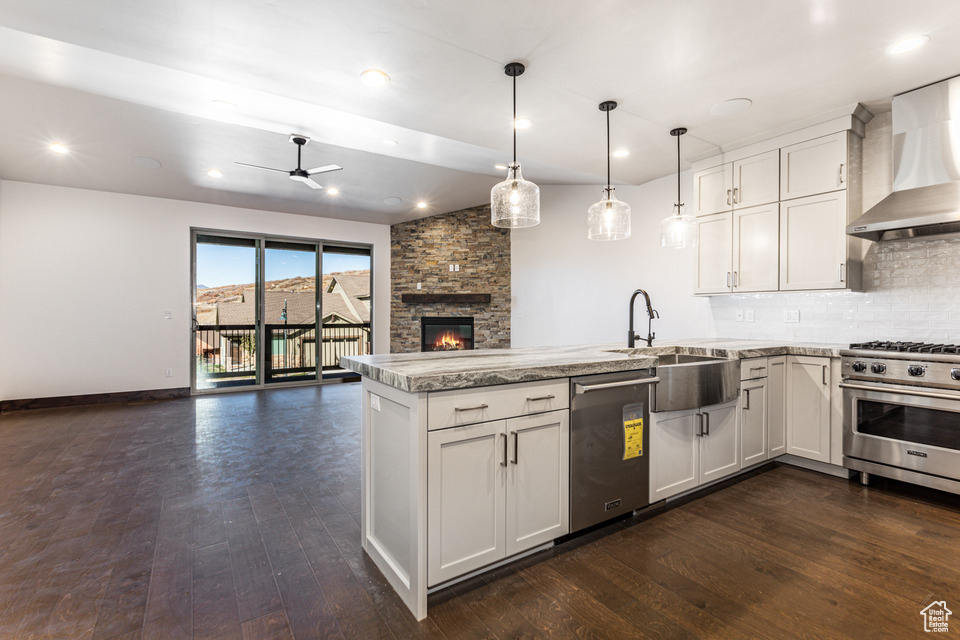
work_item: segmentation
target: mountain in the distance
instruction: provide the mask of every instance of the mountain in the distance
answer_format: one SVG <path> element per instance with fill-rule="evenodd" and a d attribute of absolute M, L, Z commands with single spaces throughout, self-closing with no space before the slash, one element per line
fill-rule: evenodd
<path fill-rule="evenodd" d="M 199 284 L 195 287 L 199 290 L 202 289 L 207 289 L 210 288 L 205 285 Z"/>

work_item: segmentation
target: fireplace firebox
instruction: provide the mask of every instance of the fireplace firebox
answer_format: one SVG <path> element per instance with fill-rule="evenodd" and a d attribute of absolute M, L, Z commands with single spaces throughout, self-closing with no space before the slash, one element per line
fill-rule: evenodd
<path fill-rule="evenodd" d="M 421 317 L 421 352 L 438 351 L 469 350 L 474 348 L 474 317 Z"/>

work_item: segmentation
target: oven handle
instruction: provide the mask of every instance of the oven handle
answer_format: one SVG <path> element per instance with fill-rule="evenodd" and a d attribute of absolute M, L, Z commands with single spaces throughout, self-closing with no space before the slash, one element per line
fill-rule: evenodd
<path fill-rule="evenodd" d="M 842 388 L 856 390 L 884 392 L 901 394 L 903 395 L 924 397 L 947 400 L 960 400 L 960 395 L 949 394 L 926 391 L 905 390 L 901 388 L 895 389 L 888 389 L 871 386 L 844 383 L 840 383 L 838 387 Z"/>

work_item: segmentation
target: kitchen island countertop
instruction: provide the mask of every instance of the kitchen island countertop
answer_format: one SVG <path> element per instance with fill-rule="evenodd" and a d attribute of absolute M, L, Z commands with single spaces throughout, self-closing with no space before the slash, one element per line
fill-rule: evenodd
<path fill-rule="evenodd" d="M 657 366 L 657 356 L 677 353 L 736 358 L 747 358 L 784 355 L 835 357 L 848 345 L 841 344 L 713 338 L 671 340 L 651 347 L 642 346 L 630 349 L 618 344 L 598 344 L 566 346 L 391 354 L 341 357 L 341 366 L 362 376 L 407 392 L 417 392 L 456 389 L 649 368 Z"/>

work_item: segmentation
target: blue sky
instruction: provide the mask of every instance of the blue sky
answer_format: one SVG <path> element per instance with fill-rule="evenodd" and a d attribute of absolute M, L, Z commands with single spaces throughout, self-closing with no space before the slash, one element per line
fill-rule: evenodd
<path fill-rule="evenodd" d="M 256 253 L 254 248 L 197 243 L 197 283 L 210 288 L 228 285 L 253 283 L 256 278 Z M 299 276 L 312 276 L 314 272 L 314 253 L 272 249 L 267 249 L 265 259 L 265 273 L 267 281 L 283 279 Z M 370 257 L 327 253 L 323 257 L 323 274 L 344 271 L 370 268 Z"/>

